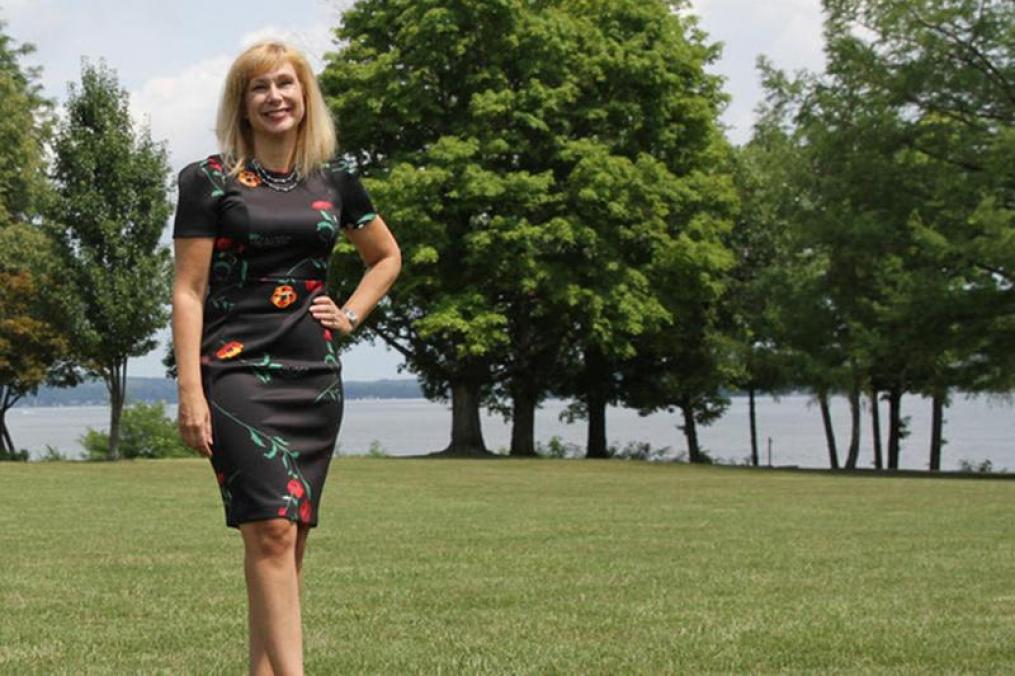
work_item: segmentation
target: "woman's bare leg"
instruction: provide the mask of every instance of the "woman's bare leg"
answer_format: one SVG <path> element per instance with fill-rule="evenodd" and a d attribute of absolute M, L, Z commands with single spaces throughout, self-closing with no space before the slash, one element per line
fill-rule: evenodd
<path fill-rule="evenodd" d="M 304 524 L 298 524 L 297 537 L 295 549 L 295 559 L 297 574 L 302 583 L 302 565 L 306 547 L 307 539 L 310 531 L 310 527 Z"/>
<path fill-rule="evenodd" d="M 248 611 L 250 634 L 250 673 L 259 675 L 288 676 L 303 676 L 303 658 L 298 579 L 296 561 L 297 526 L 283 518 L 240 524 L 245 546 L 245 567 L 248 595 Z"/>

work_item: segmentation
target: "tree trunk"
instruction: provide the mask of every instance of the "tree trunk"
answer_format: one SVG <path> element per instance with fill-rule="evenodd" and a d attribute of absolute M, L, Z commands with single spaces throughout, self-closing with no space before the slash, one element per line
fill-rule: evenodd
<path fill-rule="evenodd" d="M 874 459 L 875 469 L 880 470 L 884 468 L 882 451 L 879 410 L 878 391 L 876 387 L 872 386 L 869 391 L 868 395 L 871 405 L 871 414 L 873 445 Z"/>
<path fill-rule="evenodd" d="M 756 392 L 753 386 L 748 389 L 749 397 L 749 415 L 750 431 L 751 453 L 751 464 L 755 467 L 759 466 L 759 459 L 757 435 L 756 412 Z"/>
<path fill-rule="evenodd" d="M 688 458 L 691 463 L 698 463 L 704 461 L 698 441 L 693 406 L 689 400 L 685 399 L 680 403 L 684 424 L 680 427 L 684 432 L 687 444 Z"/>
<path fill-rule="evenodd" d="M 587 390 L 585 399 L 588 419 L 588 430 L 586 458 L 609 458 L 606 437 L 606 408 L 608 401 L 608 385 L 605 381 L 607 374 L 606 360 L 599 351 L 593 348 L 585 349 L 584 356 Z"/>
<path fill-rule="evenodd" d="M 822 389 L 818 393 L 818 397 L 829 455 L 830 467 L 833 469 L 838 469 L 839 465 L 836 444 L 830 410 L 827 391 Z"/>
<path fill-rule="evenodd" d="M 513 389 L 512 398 L 512 420 L 510 456 L 536 456 L 534 440 L 534 418 L 536 406 L 536 398 L 529 387 L 524 383 Z"/>
<path fill-rule="evenodd" d="M 6 425 L 6 415 L 7 409 L 6 402 L 8 386 L 0 386 L 0 458 L 13 454 L 13 446 L 8 429 Z"/>
<path fill-rule="evenodd" d="M 452 398 L 452 417 L 451 444 L 441 453 L 451 455 L 488 455 L 482 435 L 480 417 L 480 383 L 461 380 L 455 380 L 450 383 Z"/>
<path fill-rule="evenodd" d="M 889 407 L 889 422 L 888 453 L 888 469 L 892 470 L 898 469 L 901 441 L 902 430 L 901 417 L 901 403 L 902 391 L 898 386 L 894 386 L 888 391 Z"/>
<path fill-rule="evenodd" d="M 930 455 L 930 460 L 929 467 L 931 471 L 940 471 L 941 456 L 943 441 L 942 435 L 943 425 L 943 411 L 947 401 L 947 390 L 937 390 L 933 393 L 932 402 L 932 421 Z"/>
<path fill-rule="evenodd" d="M 859 384 L 854 383 L 848 394 L 851 417 L 851 425 L 850 442 L 846 464 L 846 469 L 855 469 L 858 461 L 860 445 L 861 423 L 861 393 Z"/>
<path fill-rule="evenodd" d="M 10 407 L 8 403 L 8 386 L 2 386 L 0 389 L 0 459 L 7 457 L 13 458 L 15 451 L 14 445 L 8 428 L 6 424 L 6 414 Z"/>
<path fill-rule="evenodd" d="M 608 458 L 609 456 L 606 440 L 606 398 L 595 392 L 589 392 L 587 399 L 588 431 L 586 458 Z"/>
<path fill-rule="evenodd" d="M 114 461 L 119 459 L 120 425 L 125 400 L 127 359 L 113 361 L 111 369 L 107 373 L 106 385 L 110 396 L 111 415 L 110 420 L 109 445 L 107 460 Z"/>

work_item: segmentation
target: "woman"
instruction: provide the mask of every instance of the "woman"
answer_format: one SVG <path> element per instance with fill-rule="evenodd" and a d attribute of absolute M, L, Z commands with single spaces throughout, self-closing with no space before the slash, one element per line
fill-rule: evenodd
<path fill-rule="evenodd" d="M 179 428 L 185 443 L 210 459 L 223 499 L 227 526 L 238 528 L 244 541 L 252 674 L 302 674 L 302 638 L 300 618 L 300 575 L 309 529 L 317 524 L 321 494 L 342 417 L 343 393 L 333 335 L 352 333 L 386 293 L 401 270 L 399 247 L 354 173 L 334 158 L 336 143 L 331 119 L 306 58 L 287 45 L 269 41 L 253 45 L 238 57 L 229 71 L 218 113 L 217 134 L 222 152 L 185 167 L 179 177 L 179 199 L 174 228 L 176 272 L 173 294 L 173 334 L 179 377 Z M 338 305 L 324 290 L 328 261 L 340 228 L 355 246 L 367 268 L 354 293 Z"/>

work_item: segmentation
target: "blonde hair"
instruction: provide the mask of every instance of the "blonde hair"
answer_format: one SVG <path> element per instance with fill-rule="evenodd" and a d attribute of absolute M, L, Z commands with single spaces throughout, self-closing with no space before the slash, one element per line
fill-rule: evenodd
<path fill-rule="evenodd" d="M 216 134 L 223 157 L 231 175 L 237 175 L 253 155 L 253 136 L 249 121 L 245 119 L 245 97 L 250 81 L 254 78 L 288 63 L 293 67 L 303 91 L 305 113 L 298 128 L 294 164 L 301 175 L 306 176 L 320 168 L 323 163 L 333 158 L 337 147 L 336 135 L 333 120 L 308 61 L 298 50 L 280 41 L 265 40 L 248 47 L 235 59 L 227 75 L 217 114 Z"/>

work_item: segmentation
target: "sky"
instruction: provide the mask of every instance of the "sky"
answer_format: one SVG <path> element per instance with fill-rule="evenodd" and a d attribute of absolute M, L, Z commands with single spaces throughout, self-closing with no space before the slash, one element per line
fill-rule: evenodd
<path fill-rule="evenodd" d="M 40 81 L 46 95 L 61 103 L 66 97 L 69 83 L 79 79 L 82 58 L 104 61 L 117 72 L 120 83 L 129 93 L 132 114 L 136 121 L 150 125 L 154 139 L 166 140 L 174 173 L 188 163 L 216 151 L 213 125 L 221 84 L 231 61 L 242 48 L 261 38 L 282 37 L 306 53 L 316 71 L 323 69 L 323 55 L 334 49 L 332 30 L 352 0 L 252 0 L 224 2 L 189 0 L 0 0 L 0 21 L 6 22 L 5 32 L 19 43 L 32 43 L 37 51 L 23 60 L 24 65 L 42 67 Z M 740 144 L 750 137 L 754 111 L 762 92 L 755 68 L 756 57 L 764 53 L 778 68 L 820 70 L 823 66 L 820 0 L 692 0 L 692 8 L 711 40 L 724 43 L 722 57 L 710 70 L 724 77 L 731 100 L 722 118 L 730 139 Z M 342 355 L 344 377 L 349 380 L 411 377 L 407 372 L 397 372 L 402 359 L 379 344 L 357 346 Z M 160 362 L 169 336 L 168 329 L 160 334 L 161 344 L 152 354 L 131 360 L 128 375 L 158 377 L 165 373 Z M 388 223 L 396 236 L 398 223 Z M 168 223 L 164 241 L 170 242 Z"/>

